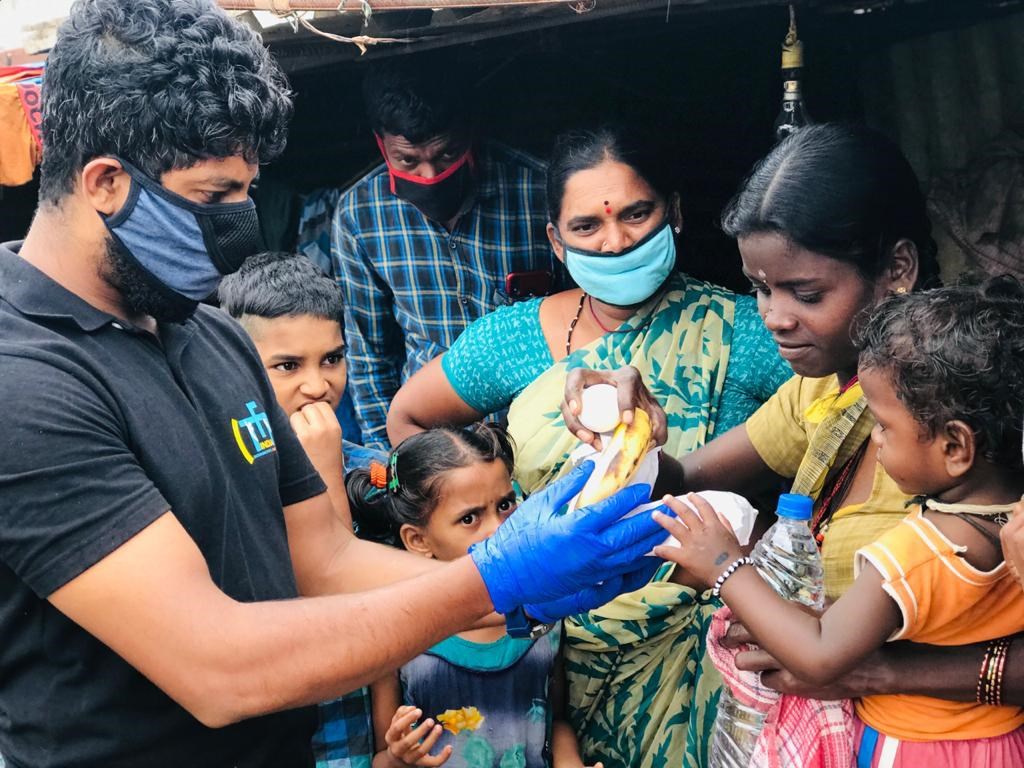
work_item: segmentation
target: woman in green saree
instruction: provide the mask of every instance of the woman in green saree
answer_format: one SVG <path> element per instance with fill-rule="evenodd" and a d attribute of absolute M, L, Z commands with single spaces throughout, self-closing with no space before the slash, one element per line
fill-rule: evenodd
<path fill-rule="evenodd" d="M 754 300 L 677 273 L 675 239 L 683 225 L 678 198 L 667 178 L 663 159 L 649 153 L 649 146 L 618 129 L 568 132 L 557 139 L 548 169 L 549 240 L 580 288 L 504 307 L 472 324 L 447 353 L 421 370 L 399 391 L 389 412 L 388 429 L 393 444 L 414 432 L 441 424 L 466 424 L 508 407 L 509 430 L 517 444 L 516 480 L 528 494 L 561 475 L 579 441 L 566 430 L 559 408 L 567 371 L 579 367 L 602 369 L 633 366 L 669 417 L 659 428 L 671 455 L 686 454 L 743 421 L 791 375 L 757 314 Z M 702 767 L 721 680 L 705 657 L 704 637 L 715 602 L 674 579 L 673 570 L 665 565 L 647 587 L 566 622 L 569 713 L 587 762 L 602 761 L 606 768 Z"/>

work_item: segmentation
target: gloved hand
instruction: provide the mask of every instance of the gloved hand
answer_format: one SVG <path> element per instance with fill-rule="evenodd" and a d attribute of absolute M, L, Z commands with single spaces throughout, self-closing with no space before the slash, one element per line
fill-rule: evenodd
<path fill-rule="evenodd" d="M 570 474 L 529 498 L 488 538 L 474 545 L 469 552 L 482 577 L 496 610 L 504 614 L 521 605 L 544 603 L 586 593 L 586 602 L 605 596 L 593 591 L 598 585 L 637 570 L 643 556 L 664 539 L 664 531 L 647 513 L 620 520 L 630 510 L 649 499 L 651 488 L 646 485 L 631 486 L 596 504 L 567 514 L 559 514 L 567 502 L 581 490 L 594 467 L 594 462 L 585 461 Z"/>
<path fill-rule="evenodd" d="M 589 611 L 606 604 L 619 595 L 637 590 L 646 585 L 664 561 L 654 556 L 642 558 L 640 566 L 635 571 L 609 579 L 594 587 L 588 588 L 562 599 L 544 603 L 525 605 L 525 611 L 528 616 L 544 624 L 550 624 L 560 619 Z"/>

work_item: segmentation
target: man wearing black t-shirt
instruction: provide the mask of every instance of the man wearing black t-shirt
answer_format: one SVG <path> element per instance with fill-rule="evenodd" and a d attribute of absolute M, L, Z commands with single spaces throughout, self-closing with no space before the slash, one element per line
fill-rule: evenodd
<path fill-rule="evenodd" d="M 0 753 L 12 768 L 63 766 L 303 766 L 311 764 L 309 705 L 353 690 L 496 610 L 507 615 L 510 633 L 531 631 L 529 620 L 549 620 L 598 605 L 650 575 L 643 557 L 665 532 L 647 515 L 618 520 L 644 493 L 636 487 L 579 513 L 560 516 L 556 512 L 581 485 L 585 470 L 529 499 L 495 535 L 462 559 L 443 565 L 356 540 L 342 525 L 279 406 L 249 340 L 229 317 L 197 305 L 260 244 L 249 188 L 258 166 L 281 152 L 292 104 L 283 79 L 254 34 L 204 0 L 79 0 L 49 57 L 45 82 L 40 207 L 24 243 L 0 246 Z M 401 492 L 400 474 L 391 473 L 392 492 Z"/>

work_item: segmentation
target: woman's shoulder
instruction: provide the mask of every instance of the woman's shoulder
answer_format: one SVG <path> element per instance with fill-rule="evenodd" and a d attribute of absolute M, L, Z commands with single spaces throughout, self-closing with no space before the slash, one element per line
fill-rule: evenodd
<path fill-rule="evenodd" d="M 747 430 L 763 459 L 770 450 L 769 443 L 785 449 L 788 457 L 798 464 L 806 447 L 806 438 L 799 447 L 794 440 L 796 434 L 808 436 L 817 425 L 808 420 L 807 412 L 812 404 L 829 394 L 838 394 L 838 381 L 834 375 L 818 379 L 792 374 L 746 422 Z M 790 431 L 787 440 L 779 441 L 779 435 L 785 425 Z M 797 468 L 792 466 L 792 472 L 782 472 L 780 466 L 773 465 L 773 470 L 791 477 Z"/>
<path fill-rule="evenodd" d="M 540 322 L 540 312 L 542 304 L 552 297 L 537 297 L 518 301 L 500 307 L 490 313 L 494 318 L 493 323 L 506 325 L 513 324 L 521 328 L 523 322 L 539 326 Z"/>
<path fill-rule="evenodd" d="M 812 405 L 824 398 L 834 396 L 839 393 L 839 383 L 835 374 L 822 377 L 809 377 L 791 373 L 778 389 L 773 399 L 789 403 L 795 415 L 803 416 Z"/>
<path fill-rule="evenodd" d="M 540 324 L 539 309 L 542 299 L 537 298 L 502 307 L 476 320 L 465 329 L 441 358 L 441 366 L 448 381 L 460 398 L 479 412 L 486 413 L 505 408 L 517 394 L 553 362 Z"/>
<path fill-rule="evenodd" d="M 735 303 L 734 320 L 734 339 L 738 339 L 740 343 L 749 340 L 760 346 L 764 344 L 766 340 L 772 347 L 776 346 L 770 332 L 765 325 L 757 306 L 756 299 L 750 295 L 731 294 Z M 777 349 L 774 350 L 777 356 Z"/>
<path fill-rule="evenodd" d="M 542 303 L 553 297 L 535 297 L 517 301 L 498 307 L 477 321 L 492 317 L 505 321 L 511 320 L 520 321 L 524 319 L 537 317 Z"/>
<path fill-rule="evenodd" d="M 466 344 L 483 345 L 490 341 L 505 343 L 509 338 L 505 335 L 512 328 L 519 334 L 533 326 L 539 327 L 539 310 L 544 297 L 528 299 L 499 307 L 471 322 L 453 345 L 453 349 Z"/>

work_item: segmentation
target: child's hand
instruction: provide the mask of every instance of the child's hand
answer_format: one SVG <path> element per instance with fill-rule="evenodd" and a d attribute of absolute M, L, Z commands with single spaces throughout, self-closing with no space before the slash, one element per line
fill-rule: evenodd
<path fill-rule="evenodd" d="M 305 406 L 291 416 L 290 422 L 308 458 L 322 478 L 329 479 L 343 473 L 342 444 L 342 430 L 335 414 L 328 403 L 320 401 Z"/>
<path fill-rule="evenodd" d="M 705 585 L 712 585 L 717 578 L 733 561 L 742 556 L 742 550 L 734 535 L 721 521 L 718 515 L 708 502 L 696 494 L 690 493 L 686 500 L 698 510 L 699 516 L 685 504 L 670 496 L 665 496 L 662 501 L 678 517 L 674 518 L 660 512 L 655 513 L 656 520 L 680 543 L 680 547 L 660 545 L 654 551 L 658 557 L 677 563 Z"/>
<path fill-rule="evenodd" d="M 428 754 L 443 733 L 443 728 L 428 718 L 413 729 L 412 725 L 423 715 L 422 711 L 412 706 L 402 706 L 397 710 L 385 735 L 385 741 L 392 759 L 398 764 L 430 767 L 441 766 L 449 759 L 452 753 L 452 746 L 446 746 L 437 756 Z"/>
<path fill-rule="evenodd" d="M 1010 520 L 1001 530 L 1000 535 L 1003 554 L 1008 567 L 1018 582 L 1024 586 L 1024 548 L 1024 500 L 1016 504 L 1011 514 Z"/>

